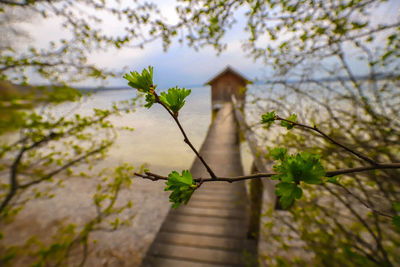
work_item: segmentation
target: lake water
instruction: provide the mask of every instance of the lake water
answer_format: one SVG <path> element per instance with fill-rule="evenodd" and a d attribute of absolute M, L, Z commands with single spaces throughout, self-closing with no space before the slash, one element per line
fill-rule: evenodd
<path fill-rule="evenodd" d="M 111 150 L 104 164 L 111 165 L 127 162 L 137 166 L 146 164 L 151 171 L 166 175 L 172 170 L 176 170 L 189 169 L 195 157 L 194 153 L 191 150 L 183 141 L 183 137 L 175 123 L 168 113 L 159 105 L 154 105 L 149 109 L 142 107 L 138 108 L 136 112 L 111 119 L 117 126 L 128 126 L 136 129 L 132 132 L 124 131 L 120 132 L 116 144 Z M 192 88 L 192 93 L 187 99 L 185 105 L 179 113 L 179 118 L 188 136 L 195 147 L 199 149 L 206 136 L 211 120 L 211 99 L 209 87 L 202 87 L 198 88 Z M 93 108 L 104 108 L 110 106 L 112 103 L 133 98 L 136 94 L 135 90 L 128 90 L 122 90 L 102 91 L 95 94 L 84 101 L 80 108 L 81 112 L 85 113 Z M 244 163 L 248 166 L 248 161 L 245 157 Z"/>

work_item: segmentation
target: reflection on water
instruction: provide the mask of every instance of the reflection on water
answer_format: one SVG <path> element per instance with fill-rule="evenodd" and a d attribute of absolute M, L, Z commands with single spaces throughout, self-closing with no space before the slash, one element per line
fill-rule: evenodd
<path fill-rule="evenodd" d="M 107 159 L 102 164 L 107 166 L 118 164 L 124 162 L 130 163 L 137 167 L 143 164 L 147 164 L 148 168 L 154 172 L 167 175 L 172 170 L 181 170 L 190 168 L 195 156 L 188 146 L 183 142 L 183 138 L 178 128 L 173 120 L 167 112 L 159 105 L 155 105 L 149 109 L 141 107 L 136 112 L 129 114 L 125 114 L 121 117 L 116 117 L 112 119 L 115 125 L 120 126 L 128 126 L 136 129 L 132 132 L 124 131 L 120 132 L 116 144 L 111 150 Z M 211 100 L 209 87 L 202 87 L 198 88 L 192 88 L 192 93 L 187 99 L 185 105 L 180 112 L 179 118 L 188 136 L 195 147 L 199 149 L 206 136 L 211 120 Z M 103 91 L 96 94 L 89 98 L 80 108 L 80 113 L 90 112 L 94 108 L 106 108 L 111 106 L 113 102 L 117 101 L 128 100 L 136 95 L 135 90 L 116 90 L 114 91 Z M 249 171 L 252 158 L 247 148 L 246 143 L 242 143 L 242 159 L 245 171 Z"/>

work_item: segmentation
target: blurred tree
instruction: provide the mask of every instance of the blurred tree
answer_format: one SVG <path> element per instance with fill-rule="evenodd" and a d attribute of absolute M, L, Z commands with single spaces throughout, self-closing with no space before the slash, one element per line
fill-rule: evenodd
<path fill-rule="evenodd" d="M 37 75 L 50 83 L 77 82 L 91 77 L 103 79 L 116 72 L 100 68 L 94 64 L 90 64 L 87 59 L 88 55 L 96 51 L 102 51 L 112 48 L 118 49 L 128 46 L 141 47 L 151 39 L 144 36 L 143 31 L 148 23 L 154 24 L 159 11 L 154 4 L 146 3 L 128 3 L 124 1 L 43 1 L 39 0 L 29 1 L 10 1 L 0 1 L 0 8 L 2 31 L 0 62 L 0 78 L 16 83 L 29 82 L 28 76 Z M 33 42 L 21 45 L 15 38 L 23 36 L 27 37 L 30 33 L 21 30 L 20 23 L 27 20 L 43 21 L 59 26 L 60 33 L 64 33 L 61 39 L 52 40 L 42 47 Z M 112 31 L 105 29 L 111 23 L 117 28 Z M 36 40 L 42 36 L 32 36 Z M 46 38 L 52 37 L 43 35 Z"/>
<path fill-rule="evenodd" d="M 111 117 L 134 110 L 136 99 L 117 104 L 108 109 L 94 109 L 90 115 L 76 114 L 75 109 L 82 97 L 82 93 L 68 86 L 68 84 L 89 79 L 103 79 L 115 73 L 88 63 L 87 56 L 95 50 L 104 50 L 110 47 L 120 48 L 128 39 L 139 36 L 131 29 L 125 29 L 127 36 L 123 37 L 104 33 L 99 27 L 102 17 L 109 15 L 122 19 L 140 22 L 153 6 L 147 4 L 122 10 L 116 9 L 119 3 L 111 3 L 109 7 L 101 1 L 0 1 L 0 12 L 1 37 L 0 44 L 0 226 L 0 265 L 49 265 L 54 266 L 70 264 L 76 266 L 85 264 L 92 233 L 96 231 L 113 231 L 122 225 L 129 223 L 130 216 L 122 218 L 120 213 L 133 204 L 129 202 L 125 203 L 117 202 L 120 191 L 129 187 L 133 173 L 133 166 L 126 165 L 116 166 L 114 170 L 95 171 L 91 169 L 95 163 L 104 158 L 108 149 L 112 146 L 116 138 L 117 130 L 110 121 Z M 47 236 L 31 236 L 24 240 L 15 240 L 12 233 L 3 230 L 17 219 L 18 213 L 28 204 L 37 199 L 53 199 L 57 186 L 62 187 L 64 182 L 72 177 L 97 178 L 93 190 L 93 209 L 96 213 L 78 224 L 74 217 L 57 225 L 56 230 L 48 229 Z M 62 25 L 65 35 L 62 39 L 53 41 L 41 47 L 37 41 L 40 36 L 32 36 L 20 25 L 24 22 L 35 21 L 41 18 Z M 31 80 L 33 76 L 45 85 L 32 85 Z"/>

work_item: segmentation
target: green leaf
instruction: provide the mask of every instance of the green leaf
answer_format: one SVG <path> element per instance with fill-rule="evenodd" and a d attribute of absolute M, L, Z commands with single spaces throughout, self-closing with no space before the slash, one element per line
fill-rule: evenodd
<path fill-rule="evenodd" d="M 143 69 L 141 74 L 135 71 L 130 72 L 130 73 L 131 74 L 127 73 L 122 77 L 128 80 L 128 85 L 142 92 L 151 93 L 152 93 L 151 90 L 153 90 L 157 87 L 153 83 L 153 67 L 149 65 L 148 69 Z"/>
<path fill-rule="evenodd" d="M 300 187 L 296 187 L 294 191 L 294 194 L 296 199 L 300 199 L 302 196 L 302 189 Z"/>
<path fill-rule="evenodd" d="M 301 163 L 301 168 L 302 176 L 299 176 L 301 181 L 303 181 L 309 184 L 318 184 L 322 183 L 322 179 L 321 178 L 325 176 L 326 173 L 322 165 L 321 166 L 319 155 L 314 155 L 310 153 L 306 152 L 300 152 L 302 153 L 296 155 L 296 160 Z"/>
<path fill-rule="evenodd" d="M 308 39 L 308 37 L 307 32 L 304 32 L 300 37 L 301 41 L 304 42 Z"/>
<path fill-rule="evenodd" d="M 284 160 L 284 158 L 285 158 L 287 154 L 287 149 L 285 148 L 279 147 L 277 148 L 271 149 L 270 152 L 271 157 L 275 160 Z"/>
<path fill-rule="evenodd" d="M 400 233 L 400 216 L 396 215 L 395 215 L 392 220 L 392 224 L 394 225 L 396 232 Z"/>
<path fill-rule="evenodd" d="M 336 176 L 332 177 L 328 177 L 326 181 L 330 183 L 337 184 L 339 184 L 338 179 L 338 177 Z"/>
<path fill-rule="evenodd" d="M 190 95 L 191 91 L 190 89 L 181 88 L 175 87 L 176 88 L 172 88 L 168 89 L 168 92 L 162 92 L 159 97 L 162 102 L 175 114 L 178 114 L 179 110 L 184 106 L 185 102 L 185 98 L 189 95 Z"/>
<path fill-rule="evenodd" d="M 280 164 L 273 166 L 273 170 L 279 174 L 270 177 L 275 180 L 279 180 L 285 182 L 300 182 L 302 181 L 309 184 L 318 184 L 322 183 L 322 177 L 324 177 L 326 172 L 320 162 L 319 155 L 314 155 L 310 153 L 306 152 L 302 152 L 295 155 L 290 155 L 280 159 Z"/>
<path fill-rule="evenodd" d="M 155 102 L 156 104 L 156 100 L 154 95 L 149 93 L 150 94 L 146 94 L 145 99 L 146 100 L 146 104 L 144 106 L 149 109 Z"/>
<path fill-rule="evenodd" d="M 261 116 L 262 120 L 261 121 L 262 124 L 265 124 L 265 128 L 269 128 L 271 125 L 276 119 L 275 111 L 271 111 L 266 113 Z"/>
<path fill-rule="evenodd" d="M 388 45 L 392 45 L 397 36 L 396 34 L 394 34 L 390 35 L 387 39 L 388 39 Z"/>
<path fill-rule="evenodd" d="M 393 203 L 392 207 L 393 209 L 394 210 L 398 212 L 400 212 L 400 202 L 396 202 L 398 203 Z"/>
<path fill-rule="evenodd" d="M 167 179 L 165 191 L 172 191 L 169 197 L 170 201 L 174 203 L 171 207 L 175 208 L 179 207 L 181 203 L 187 204 L 190 198 L 197 186 L 194 181 L 191 174 L 188 170 L 183 170 L 181 175 L 175 171 L 171 172 L 168 176 L 168 181 Z"/>
<path fill-rule="evenodd" d="M 275 193 L 277 196 L 281 196 L 279 200 L 281 204 L 284 209 L 288 208 L 293 202 L 295 198 L 300 199 L 302 195 L 302 189 L 295 184 L 295 183 L 282 182 L 275 185 L 276 188 Z"/>
<path fill-rule="evenodd" d="M 317 27 L 316 33 L 320 34 L 324 34 L 326 30 L 325 28 L 321 27 Z"/>
<path fill-rule="evenodd" d="M 359 22 L 353 22 L 351 23 L 353 28 L 354 29 L 360 29 L 365 28 L 368 24 L 367 22 L 363 23 Z"/>
<path fill-rule="evenodd" d="M 287 121 L 282 121 L 281 122 L 281 126 L 284 127 L 285 127 L 289 130 L 293 128 L 294 126 L 294 124 L 292 122 L 296 122 L 297 118 L 297 115 L 293 113 L 293 114 L 286 119 L 287 120 L 289 120 Z M 287 122 L 289 121 L 290 121 L 291 122 Z"/>
<path fill-rule="evenodd" d="M 292 183 L 285 182 L 281 182 L 281 183 L 276 184 L 276 191 L 277 195 L 282 196 L 288 196 L 292 194 L 295 187 L 297 187 L 296 184 Z"/>
<path fill-rule="evenodd" d="M 210 20 L 211 24 L 217 24 L 219 20 L 217 16 L 216 17 L 212 17 Z"/>

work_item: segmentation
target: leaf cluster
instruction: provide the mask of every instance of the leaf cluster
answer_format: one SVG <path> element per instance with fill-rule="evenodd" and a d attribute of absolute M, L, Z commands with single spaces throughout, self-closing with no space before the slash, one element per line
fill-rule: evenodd
<path fill-rule="evenodd" d="M 135 71 L 130 72 L 130 74 L 127 73 L 122 77 L 128 80 L 128 85 L 142 92 L 149 93 L 157 87 L 153 85 L 153 67 L 149 65 L 148 69 L 143 69 L 141 74 Z"/>
<path fill-rule="evenodd" d="M 149 65 L 148 69 L 143 69 L 141 73 L 134 71 L 127 73 L 122 77 L 128 80 L 128 85 L 137 90 L 146 94 L 145 97 L 146 102 L 145 107 L 150 108 L 153 104 L 157 102 L 157 94 L 155 93 L 156 85 L 153 84 L 153 67 Z M 176 117 L 180 109 L 184 106 L 185 102 L 185 98 L 190 95 L 191 91 L 190 89 L 180 88 L 177 87 L 169 88 L 167 92 L 162 92 L 158 97 L 159 101 L 161 101 Z"/>
<path fill-rule="evenodd" d="M 286 127 L 289 130 L 293 128 L 294 127 L 293 123 L 290 123 L 292 122 L 296 122 L 297 118 L 297 115 L 293 113 L 293 114 L 289 116 L 286 120 L 288 120 L 288 122 L 283 120 L 281 121 L 281 125 L 282 127 Z"/>
<path fill-rule="evenodd" d="M 276 114 L 275 116 L 275 111 L 270 111 L 272 112 L 268 112 L 262 115 L 261 123 L 266 125 L 263 127 L 265 128 L 269 128 L 272 124 L 277 118 Z"/>
<path fill-rule="evenodd" d="M 156 101 L 154 94 L 154 91 L 156 87 L 157 86 L 153 84 L 153 67 L 149 65 L 148 69 L 143 69 L 141 75 L 140 73 L 135 71 L 131 71 L 130 73 L 126 73 L 123 77 L 124 79 L 128 80 L 128 85 L 135 89 L 136 89 L 140 92 L 146 93 L 145 99 L 146 101 L 145 107 L 150 108 Z"/>
<path fill-rule="evenodd" d="M 279 196 L 283 208 L 288 208 L 293 202 L 295 198 L 300 199 L 302 195 L 302 190 L 298 185 L 302 182 L 309 184 L 320 184 L 324 181 L 322 179 L 325 175 L 325 170 L 321 164 L 319 156 L 306 152 L 302 152 L 295 155 L 288 155 L 286 148 L 275 148 L 270 151 L 271 156 L 274 160 L 278 160 L 280 163 L 273 166 L 273 170 L 278 173 L 278 174 L 271 177 L 272 179 L 282 181 L 277 184 L 275 193 Z"/>
<path fill-rule="evenodd" d="M 278 117 L 275 113 L 275 111 L 271 111 L 261 115 L 261 123 L 264 124 L 264 128 L 266 128 L 266 129 L 270 127 L 274 121 L 279 120 L 281 120 L 280 126 L 287 128 L 289 130 L 293 128 L 295 123 L 297 119 L 297 115 L 295 114 L 294 113 L 284 120 Z"/>
<path fill-rule="evenodd" d="M 162 102 L 176 115 L 177 115 L 180 109 L 184 106 L 185 102 L 185 98 L 190 95 L 191 91 L 190 89 L 181 88 L 175 87 L 176 88 L 172 88 L 168 89 L 168 92 L 162 92 L 159 97 Z"/>
<path fill-rule="evenodd" d="M 97 179 L 97 183 L 96 192 L 93 196 L 93 204 L 96 208 L 96 214 L 87 219 L 81 224 L 70 223 L 65 221 L 55 225 L 57 231 L 52 235 L 48 235 L 45 241 L 36 236 L 32 236 L 26 240 L 25 244 L 5 246 L 0 256 L 0 265 L 10 266 L 19 265 L 20 259 L 28 256 L 32 261 L 31 266 L 66 266 L 70 261 L 70 257 L 76 258 L 81 257 L 81 262 L 80 266 L 84 266 L 87 258 L 87 248 L 91 248 L 92 233 L 97 232 L 112 232 L 122 227 L 129 226 L 133 215 L 126 211 L 133 206 L 129 199 L 125 204 L 118 198 L 122 191 L 130 189 L 134 168 L 130 165 L 125 163 L 113 169 L 104 169 L 94 175 Z M 73 250 L 73 255 L 69 252 Z M 96 243 L 95 239 L 92 243 Z"/>
<path fill-rule="evenodd" d="M 300 199 L 302 195 L 302 189 L 295 184 L 295 183 L 282 182 L 276 185 L 275 195 L 280 196 L 280 197 L 279 201 L 284 209 L 288 208 L 293 202 L 295 198 Z"/>
<path fill-rule="evenodd" d="M 197 186 L 194 181 L 191 174 L 189 170 L 183 170 L 181 175 L 175 171 L 171 172 L 168 176 L 168 181 L 167 179 L 165 191 L 172 191 L 169 197 L 171 203 L 173 202 L 172 208 L 178 208 L 181 203 L 187 204 L 190 198 Z"/>

